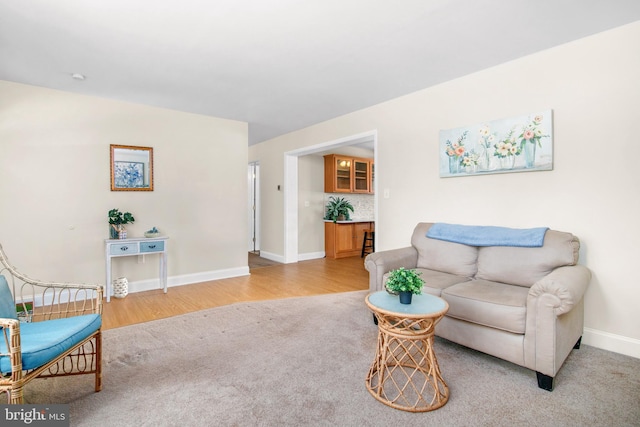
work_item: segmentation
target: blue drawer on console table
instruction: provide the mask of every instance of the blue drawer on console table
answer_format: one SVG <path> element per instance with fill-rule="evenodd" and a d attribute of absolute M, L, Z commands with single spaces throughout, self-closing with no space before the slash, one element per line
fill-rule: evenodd
<path fill-rule="evenodd" d="M 140 252 L 146 253 L 151 252 L 160 252 L 164 251 L 164 241 L 152 241 L 150 242 L 141 242 L 140 245 Z"/>
<path fill-rule="evenodd" d="M 130 243 L 132 244 L 114 244 L 110 245 L 109 250 L 110 248 L 110 254 L 114 255 L 125 254 L 132 254 L 138 253 L 138 245 L 134 243 Z"/>

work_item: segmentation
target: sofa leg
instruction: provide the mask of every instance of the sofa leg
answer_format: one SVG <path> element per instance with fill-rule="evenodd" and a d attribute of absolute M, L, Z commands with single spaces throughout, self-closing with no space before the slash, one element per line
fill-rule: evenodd
<path fill-rule="evenodd" d="M 580 349 L 581 342 L 582 336 L 577 340 L 577 341 L 573 348 L 576 349 Z"/>
<path fill-rule="evenodd" d="M 541 388 L 548 391 L 552 391 L 553 389 L 553 383 L 554 377 L 549 376 L 541 373 L 540 372 L 536 372 L 538 384 L 539 388 Z"/>
<path fill-rule="evenodd" d="M 373 321 L 375 325 L 378 325 L 378 320 L 375 314 L 373 314 Z"/>

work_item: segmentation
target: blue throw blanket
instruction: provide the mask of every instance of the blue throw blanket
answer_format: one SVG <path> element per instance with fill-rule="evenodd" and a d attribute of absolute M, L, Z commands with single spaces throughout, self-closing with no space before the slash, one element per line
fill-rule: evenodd
<path fill-rule="evenodd" d="M 539 247 L 543 246 L 545 234 L 549 227 L 542 227 L 526 229 L 515 229 L 503 227 L 489 226 L 473 226 L 442 223 L 434 223 L 425 235 L 430 238 L 442 240 L 474 246 L 502 246 L 525 247 Z"/>

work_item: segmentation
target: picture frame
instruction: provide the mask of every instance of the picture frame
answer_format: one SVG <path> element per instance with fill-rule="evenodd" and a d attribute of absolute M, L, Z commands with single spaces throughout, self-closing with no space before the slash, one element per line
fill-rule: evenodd
<path fill-rule="evenodd" d="M 439 131 L 439 167 L 440 177 L 454 177 L 501 173 L 508 173 L 553 170 L 553 111 L 550 109 L 509 118 L 490 121 L 474 125 Z"/>
<path fill-rule="evenodd" d="M 110 167 L 111 191 L 153 191 L 153 148 L 149 147 L 132 146 L 124 145 L 110 145 Z"/>

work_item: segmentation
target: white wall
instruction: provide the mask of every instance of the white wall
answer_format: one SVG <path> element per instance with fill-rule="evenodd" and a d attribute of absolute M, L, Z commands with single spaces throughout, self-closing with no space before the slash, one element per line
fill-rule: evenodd
<path fill-rule="evenodd" d="M 640 357 L 640 316 L 637 309 L 640 293 L 635 264 L 639 258 L 640 177 L 634 160 L 640 158 L 640 145 L 637 141 L 640 91 L 640 21 L 532 55 L 347 115 L 250 147 L 249 159 L 260 161 L 264 180 L 274 183 L 283 181 L 283 153 L 377 129 L 378 141 L 376 171 L 379 192 L 389 190 L 389 198 L 379 197 L 376 237 L 379 251 L 408 245 L 413 226 L 420 221 L 439 221 L 517 227 L 547 226 L 576 234 L 582 240 L 581 261 L 593 271 L 593 278 L 585 299 L 585 343 Z M 438 172 L 438 132 L 442 130 L 544 110 L 554 109 L 554 171 L 506 174 L 440 179 Z M 263 202 L 263 248 L 282 254 L 284 245 L 282 193 L 274 197 L 267 184 Z"/>
<path fill-rule="evenodd" d="M 322 220 L 324 213 L 324 160 L 322 156 L 313 155 L 299 157 L 298 168 L 298 251 L 302 259 L 324 258 L 324 224 Z"/>
<path fill-rule="evenodd" d="M 0 81 L 0 241 L 13 264 L 28 275 L 47 280 L 105 283 L 104 239 L 108 237 L 107 211 L 113 208 L 131 212 L 137 221 L 127 227 L 129 237 L 135 237 L 154 226 L 169 237 L 168 269 L 170 286 L 232 275 L 247 274 L 246 174 L 247 170 L 247 123 L 238 122 Z M 154 149 L 154 192 L 110 192 L 110 144 L 148 146 Z M 114 260 L 113 277 L 126 276 L 132 282 L 158 278 L 158 256 L 147 255 L 144 264 L 138 264 L 137 256 Z"/>

